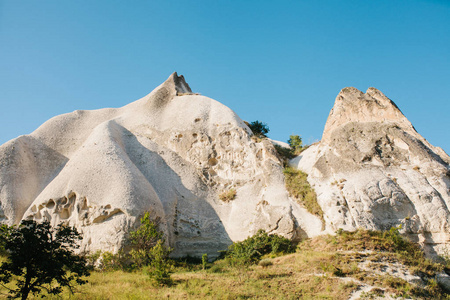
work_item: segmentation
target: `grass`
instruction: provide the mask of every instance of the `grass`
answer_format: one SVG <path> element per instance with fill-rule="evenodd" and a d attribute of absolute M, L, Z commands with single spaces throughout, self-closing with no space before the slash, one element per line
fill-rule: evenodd
<path fill-rule="evenodd" d="M 286 167 L 283 172 L 285 176 L 285 184 L 290 196 L 298 200 L 310 213 L 319 216 L 324 222 L 323 216 L 323 212 L 320 206 L 317 201 L 317 197 L 315 191 L 311 187 L 307 180 L 307 174 L 301 171 L 291 167 Z"/>
<path fill-rule="evenodd" d="M 252 298 L 267 299 L 347 299 L 352 291 L 356 289 L 358 285 L 350 285 L 343 283 L 339 279 L 326 276 L 318 276 L 314 274 L 315 270 L 310 264 L 311 260 L 322 260 L 321 255 L 315 257 L 305 253 L 303 254 L 293 254 L 272 259 L 272 265 L 262 266 L 255 265 L 247 267 L 232 267 L 221 260 L 214 263 L 213 266 L 220 266 L 220 272 L 216 272 L 213 268 L 206 270 L 186 271 L 180 270 L 172 275 L 175 285 L 168 287 L 160 287 L 152 285 L 147 276 L 140 272 L 127 273 L 122 271 L 100 272 L 93 272 L 89 279 L 89 283 L 78 287 L 75 295 L 70 295 L 66 289 L 62 295 L 62 299 L 184 299 L 248 299 Z M 56 297 L 44 296 L 49 299 L 61 299 Z"/>
<path fill-rule="evenodd" d="M 388 231 L 372 231 L 360 229 L 354 232 L 348 232 L 339 230 L 335 236 L 323 236 L 304 241 L 298 248 L 302 251 L 320 251 L 324 253 L 334 253 L 335 257 L 327 264 L 323 265 L 323 271 L 331 273 L 337 276 L 351 276 L 364 283 L 381 287 L 387 292 L 400 297 L 409 297 L 415 299 L 450 299 L 450 295 L 445 293 L 444 289 L 437 284 L 434 278 L 436 274 L 448 269 L 448 264 L 436 263 L 426 258 L 422 250 L 415 244 L 402 237 L 396 227 Z M 410 273 L 420 276 L 425 283 L 425 287 L 415 286 L 400 278 L 381 272 L 375 272 L 376 269 L 380 269 L 386 265 L 398 263 L 409 269 Z M 356 264 L 365 261 L 371 261 L 372 272 L 360 270 Z"/>
<path fill-rule="evenodd" d="M 202 299 L 347 299 L 364 284 L 374 287 L 363 295 L 367 299 L 388 296 L 417 299 L 450 299 L 432 276 L 446 268 L 445 264 L 433 263 L 425 258 L 422 251 L 416 245 L 400 236 L 396 228 L 386 232 L 361 230 L 353 232 L 338 231 L 335 236 L 327 235 L 305 240 L 298 246 L 296 253 L 278 256 L 271 253 L 263 256 L 259 264 L 243 265 L 231 265 L 227 259 L 221 259 L 207 265 L 204 271 L 201 260 L 188 258 L 174 262 L 173 286 L 156 286 L 143 271 L 126 272 L 121 270 L 109 271 L 94 271 L 88 279 L 88 284 L 76 287 L 76 294 L 71 295 L 66 289 L 60 297 L 41 295 L 49 299 Z M 360 262 L 371 262 L 375 266 L 379 261 L 394 263 L 399 262 L 407 267 L 416 269 L 425 278 L 429 278 L 425 287 L 414 286 L 404 280 L 385 273 L 379 273 L 360 268 Z"/>
<path fill-rule="evenodd" d="M 236 190 L 234 189 L 230 189 L 230 190 L 222 192 L 223 193 L 219 194 L 219 199 L 225 202 L 229 202 L 235 199 L 236 195 Z"/>

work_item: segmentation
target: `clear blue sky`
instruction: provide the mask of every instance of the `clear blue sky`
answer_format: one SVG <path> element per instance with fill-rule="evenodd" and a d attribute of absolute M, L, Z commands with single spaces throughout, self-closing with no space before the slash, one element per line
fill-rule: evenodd
<path fill-rule="evenodd" d="M 339 91 L 346 86 L 353 86 L 365 92 L 372 85 L 394 100 L 421 135 L 450 154 L 450 0 L 322 1 L 169 1 L 94 1 L 80 0 L 72 1 L 0 0 L 0 144 L 20 135 L 30 133 L 51 117 L 75 110 L 122 106 L 147 94 L 175 71 L 184 75 L 193 90 L 222 102 L 248 121 L 259 120 L 269 124 L 271 138 L 286 141 L 290 134 L 300 134 L 308 144 L 320 139 L 329 112 Z"/>

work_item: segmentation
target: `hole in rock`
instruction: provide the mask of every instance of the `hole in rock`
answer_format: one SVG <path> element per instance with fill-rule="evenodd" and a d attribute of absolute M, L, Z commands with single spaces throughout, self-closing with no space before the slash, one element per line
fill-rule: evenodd
<path fill-rule="evenodd" d="M 63 205 L 67 204 L 68 200 L 66 197 L 61 197 L 63 198 L 58 199 L 58 202 L 62 205 Z"/>
<path fill-rule="evenodd" d="M 202 120 L 199 118 L 196 118 L 194 121 L 197 123 L 198 122 Z"/>
<path fill-rule="evenodd" d="M 69 210 L 66 208 L 64 208 L 60 213 L 60 218 L 63 219 L 68 219 L 70 215 Z"/>
<path fill-rule="evenodd" d="M 47 208 L 52 209 L 55 207 L 55 203 L 54 200 L 50 199 L 47 203 L 46 206 Z"/>
<path fill-rule="evenodd" d="M 194 132 L 192 136 L 195 138 L 197 137 L 197 134 L 195 133 Z"/>
<path fill-rule="evenodd" d="M 218 162 L 219 161 L 215 158 L 211 158 L 208 160 L 208 164 L 211 166 L 215 166 Z"/>
<path fill-rule="evenodd" d="M 69 194 L 68 199 L 69 197 L 69 202 L 73 203 L 76 199 L 76 194 L 73 192 Z"/>

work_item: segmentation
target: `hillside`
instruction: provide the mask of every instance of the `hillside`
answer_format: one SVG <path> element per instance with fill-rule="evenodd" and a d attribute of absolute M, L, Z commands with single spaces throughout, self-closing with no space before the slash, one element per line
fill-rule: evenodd
<path fill-rule="evenodd" d="M 127 247 L 127 236 L 130 229 L 135 228 L 144 212 L 149 212 L 164 234 L 168 245 L 174 248 L 173 257 L 208 255 L 214 257 L 234 241 L 240 241 L 262 229 L 269 233 L 276 233 L 297 241 L 342 229 L 353 231 L 358 229 L 385 230 L 401 225 L 401 232 L 422 246 L 430 254 L 446 253 L 449 239 L 450 159 L 443 150 L 432 146 L 417 132 L 393 101 L 374 88 L 363 93 L 354 88 L 345 88 L 339 93 L 326 124 L 322 139 L 289 162 L 293 170 L 284 170 L 284 163 L 270 140 L 256 137 L 236 113 L 216 100 L 194 93 L 183 77 L 175 73 L 148 95 L 121 108 L 108 108 L 92 111 L 77 111 L 51 118 L 30 135 L 21 136 L 0 146 L 0 222 L 17 225 L 22 219 L 48 220 L 54 225 L 62 223 L 75 226 L 83 235 L 82 252 L 92 253 L 98 250 L 116 252 Z M 305 172 L 303 183 L 314 196 L 310 207 L 285 187 L 290 173 L 300 174 L 295 167 Z"/>

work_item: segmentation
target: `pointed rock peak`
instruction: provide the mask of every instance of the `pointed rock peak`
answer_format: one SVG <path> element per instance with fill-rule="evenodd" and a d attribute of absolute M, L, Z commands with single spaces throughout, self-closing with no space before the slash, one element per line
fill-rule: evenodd
<path fill-rule="evenodd" d="M 347 87 L 343 88 L 340 92 L 339 95 L 346 95 L 350 94 L 363 95 L 363 93 L 361 91 L 354 87 Z"/>
<path fill-rule="evenodd" d="M 406 130 L 415 131 L 411 124 L 398 108 L 393 101 L 388 98 L 381 92 L 375 88 L 371 87 L 364 93 L 353 87 L 348 87 L 341 90 L 330 113 L 326 123 L 322 139 L 324 141 L 330 138 L 335 129 L 349 123 L 354 122 L 362 123 L 363 122 L 392 122 L 397 124 Z"/>
<path fill-rule="evenodd" d="M 188 84 L 187 84 L 183 75 L 178 76 L 177 72 L 173 72 L 165 82 L 164 84 L 166 84 L 172 86 L 176 90 L 177 94 L 184 93 L 192 93 L 192 91 Z"/>
<path fill-rule="evenodd" d="M 159 109 L 163 107 L 175 97 L 186 94 L 192 94 L 191 88 L 189 86 L 182 75 L 180 76 L 175 72 L 168 77 L 168 79 L 159 86 L 148 95 L 148 107 L 151 109 Z"/>
<path fill-rule="evenodd" d="M 382 92 L 377 89 L 373 87 L 369 87 L 366 92 L 365 94 L 367 94 L 371 96 L 376 95 L 380 96 L 381 97 L 387 98 Z"/>

